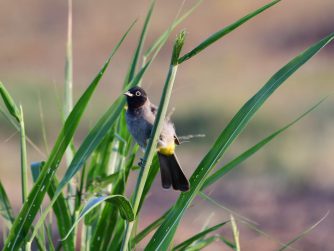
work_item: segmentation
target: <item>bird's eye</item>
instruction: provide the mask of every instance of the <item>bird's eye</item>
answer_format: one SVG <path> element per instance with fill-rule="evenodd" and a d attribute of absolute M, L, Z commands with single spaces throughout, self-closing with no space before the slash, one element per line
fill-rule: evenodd
<path fill-rule="evenodd" d="M 135 95 L 137 96 L 141 96 L 141 92 L 140 91 L 136 91 Z"/>

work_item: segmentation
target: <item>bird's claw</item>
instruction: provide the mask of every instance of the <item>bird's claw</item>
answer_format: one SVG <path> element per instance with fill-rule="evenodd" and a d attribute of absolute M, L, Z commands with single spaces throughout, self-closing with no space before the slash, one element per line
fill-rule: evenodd
<path fill-rule="evenodd" d="M 140 158 L 140 162 L 137 164 L 141 167 L 144 168 L 144 167 L 146 163 L 143 158 Z"/>

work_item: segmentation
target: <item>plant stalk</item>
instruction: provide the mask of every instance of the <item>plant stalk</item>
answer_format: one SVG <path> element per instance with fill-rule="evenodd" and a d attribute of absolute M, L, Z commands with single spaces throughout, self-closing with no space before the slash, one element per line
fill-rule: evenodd
<path fill-rule="evenodd" d="M 137 181 L 136 187 L 134 191 L 133 204 L 133 209 L 136 217 L 138 215 L 138 211 L 140 204 L 141 199 L 145 185 L 156 149 L 157 142 L 164 123 L 171 94 L 176 74 L 178 67 L 177 61 L 181 50 L 184 43 L 185 36 L 185 32 L 181 32 L 178 36 L 174 45 L 172 57 L 171 62 L 165 83 L 157 114 L 151 134 L 151 136 L 146 149 L 143 160 L 144 165 L 139 174 Z M 123 251 L 127 251 L 132 232 L 135 222 L 127 222 L 126 230 L 121 249 Z"/>
<path fill-rule="evenodd" d="M 19 122 L 20 128 L 20 137 L 21 157 L 21 178 L 22 198 L 22 203 L 24 203 L 28 196 L 28 186 L 27 167 L 27 159 L 26 140 L 25 127 L 24 122 L 24 118 L 22 106 L 20 106 L 20 124 Z"/>

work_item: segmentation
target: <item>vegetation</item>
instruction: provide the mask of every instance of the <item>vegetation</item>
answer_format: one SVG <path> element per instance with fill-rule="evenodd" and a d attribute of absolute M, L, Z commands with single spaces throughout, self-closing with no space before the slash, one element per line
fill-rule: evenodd
<path fill-rule="evenodd" d="M 125 99 L 121 93 L 90 131 L 79 147 L 75 149 L 72 142 L 73 137 L 91 99 L 114 55 L 136 23 L 134 21 L 114 48 L 106 62 L 76 103 L 72 107 L 72 92 L 71 11 L 69 11 L 69 30 L 67 54 L 64 108 L 64 120 L 63 127 L 48 157 L 39 163 L 33 163 L 30 170 L 34 178 L 33 188 L 28 192 L 27 178 L 28 168 L 26 157 L 26 139 L 24 123 L 23 109 L 15 103 L 4 84 L 0 83 L 0 93 L 6 109 L 1 111 L 21 134 L 21 180 L 23 205 L 18 215 L 14 215 L 4 188 L 0 181 L 0 213 L 6 225 L 5 244 L 3 250 L 30 250 L 34 240 L 39 250 L 73 250 L 77 248 L 83 250 L 132 250 L 153 231 L 154 233 L 144 250 L 199 250 L 218 240 L 235 250 L 240 250 L 238 223 L 233 216 L 228 220 L 211 227 L 206 227 L 199 233 L 181 243 L 174 245 L 173 238 L 182 218 L 196 196 L 206 196 L 205 189 L 213 184 L 229 171 L 236 167 L 319 105 L 322 101 L 313 106 L 298 118 L 274 133 L 268 136 L 224 166 L 215 169 L 217 163 L 269 97 L 297 70 L 324 47 L 334 39 L 334 33 L 313 44 L 277 71 L 259 91 L 245 103 L 221 132 L 190 178 L 191 190 L 181 194 L 175 204 L 162 216 L 139 233 L 137 229 L 140 213 L 159 169 L 155 153 L 155 149 L 162 123 L 166 115 L 171 93 L 178 69 L 188 60 L 204 51 L 211 45 L 246 22 L 280 2 L 275 0 L 238 20 L 213 34 L 188 53 L 182 54 L 182 48 L 186 40 L 186 31 L 181 31 L 175 40 L 170 63 L 160 101 L 157 116 L 148 146 L 143 159 L 144 167 L 140 168 L 136 186 L 130 199 L 125 196 L 129 174 L 138 170 L 135 160 L 137 155 L 138 148 L 127 130 L 125 122 Z M 176 18 L 167 30 L 143 53 L 145 39 L 156 0 L 152 0 L 139 38 L 138 45 L 133 55 L 123 86 L 124 91 L 136 85 L 140 85 L 147 70 L 153 63 L 160 50 L 168 40 L 173 30 L 186 18 L 190 15 L 197 5 L 181 16 Z M 220 235 L 213 235 L 212 232 L 223 227 L 230 228 L 235 240 L 228 240 Z M 63 158 L 67 159 L 68 166 L 64 175 L 59 181 L 56 173 Z M 53 240 L 52 219 L 47 215 L 54 215 L 61 241 Z M 41 206 L 47 194 L 51 200 L 46 207 Z M 286 248 L 305 233 L 306 231 L 286 245 L 282 245 L 281 250 Z M 139 67 L 141 59 L 143 65 Z"/>

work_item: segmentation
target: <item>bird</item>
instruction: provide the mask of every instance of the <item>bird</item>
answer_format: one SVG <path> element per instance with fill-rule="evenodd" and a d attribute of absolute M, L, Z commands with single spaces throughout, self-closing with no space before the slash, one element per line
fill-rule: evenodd
<path fill-rule="evenodd" d="M 184 173 L 175 154 L 175 146 L 181 144 L 176 134 L 174 125 L 169 118 L 166 118 L 163 124 L 161 134 L 160 134 L 157 146 L 157 153 L 159 161 L 161 177 L 162 187 L 166 189 L 173 187 L 174 190 L 178 190 L 184 192 L 188 191 L 190 188 L 189 182 Z M 126 120 L 127 127 L 130 133 L 138 144 L 144 151 L 148 143 L 157 113 L 157 106 L 151 103 L 146 92 L 140 87 L 136 86 L 124 93 L 127 101 Z"/>

